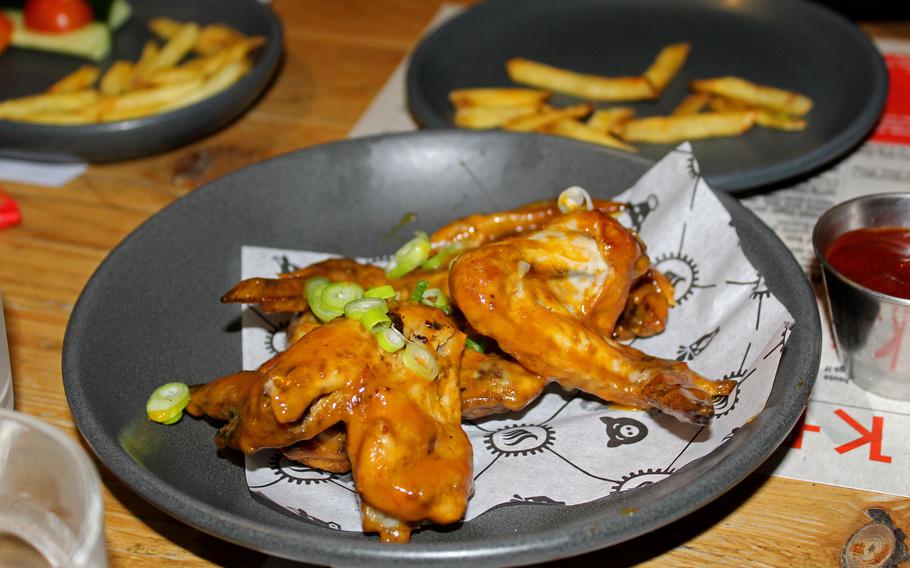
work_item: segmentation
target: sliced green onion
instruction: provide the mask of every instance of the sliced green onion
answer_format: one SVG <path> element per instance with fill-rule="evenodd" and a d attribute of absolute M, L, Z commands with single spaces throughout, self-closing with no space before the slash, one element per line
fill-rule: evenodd
<path fill-rule="evenodd" d="M 394 298 L 398 295 L 391 285 L 381 285 L 383 286 L 374 287 L 367 290 L 363 293 L 363 297 L 368 298 L 372 298 L 389 299 Z"/>
<path fill-rule="evenodd" d="M 334 311 L 344 311 L 345 306 L 349 303 L 361 297 L 364 291 L 362 287 L 356 284 L 350 283 L 336 283 L 329 285 L 322 289 L 320 296 L 324 306 Z"/>
<path fill-rule="evenodd" d="M 436 270 L 444 266 L 457 250 L 457 248 L 453 245 L 449 245 L 444 247 L 433 256 L 429 258 L 420 265 L 421 268 L 432 271 L 432 270 Z"/>
<path fill-rule="evenodd" d="M 146 403 L 146 409 L 148 418 L 153 421 L 166 424 L 172 424 L 179 420 L 190 400 L 190 392 L 186 384 L 175 382 L 162 385 L 153 392 Z"/>
<path fill-rule="evenodd" d="M 402 361 L 407 368 L 422 378 L 429 380 L 434 380 L 438 373 L 438 365 L 435 357 L 431 350 L 421 343 L 409 342 L 405 348 L 402 357 Z"/>
<path fill-rule="evenodd" d="M 326 305 L 322 299 L 322 295 L 326 288 L 332 285 L 331 281 L 325 278 L 319 277 L 314 277 L 306 281 L 304 287 L 305 295 L 310 308 L 320 321 L 327 322 L 338 317 L 343 314 L 343 305 L 341 309 L 333 309 Z"/>
<path fill-rule="evenodd" d="M 425 292 L 429 286 L 429 282 L 426 280 L 419 280 L 416 285 L 414 292 L 410 295 L 410 300 L 416 302 L 420 302 L 424 297 Z"/>
<path fill-rule="evenodd" d="M 390 326 L 388 327 L 383 327 L 376 335 L 377 341 L 381 348 L 387 352 L 392 353 L 402 349 L 405 345 L 405 338 L 398 330 Z"/>
<path fill-rule="evenodd" d="M 399 278 L 419 267 L 429 256 L 431 246 L 428 235 L 422 232 L 417 232 L 414 238 L 403 245 L 394 255 L 390 264 L 386 270 L 386 274 L 391 278 Z"/>
<path fill-rule="evenodd" d="M 304 287 L 305 295 L 309 301 L 309 297 L 320 294 L 323 288 L 331 284 L 329 279 L 322 277 L 314 277 L 306 280 Z"/>
<path fill-rule="evenodd" d="M 372 309 L 379 309 L 386 313 L 388 312 L 388 307 L 385 300 L 378 298 L 372 298 L 364 297 L 352 301 L 344 306 L 344 312 L 346 316 L 351 319 L 360 320 L 364 313 Z"/>
<path fill-rule="evenodd" d="M 472 350 L 482 354 L 485 353 L 485 349 L 482 344 L 474 340 L 467 338 L 465 342 L 465 347 Z"/>
<path fill-rule="evenodd" d="M 440 289 L 436 288 L 432 288 L 425 291 L 424 290 L 422 302 L 426 305 L 440 309 L 447 314 L 451 314 L 451 308 L 449 304 L 448 299 Z"/>
<path fill-rule="evenodd" d="M 560 211 L 564 214 L 579 210 L 585 210 L 589 211 L 593 209 L 593 202 L 588 192 L 579 186 L 572 186 L 561 192 L 557 200 L 557 204 Z"/>
<path fill-rule="evenodd" d="M 360 321 L 364 328 L 372 332 L 376 332 L 383 327 L 391 325 L 391 320 L 384 309 L 380 308 L 375 308 L 368 310 L 361 315 Z"/>

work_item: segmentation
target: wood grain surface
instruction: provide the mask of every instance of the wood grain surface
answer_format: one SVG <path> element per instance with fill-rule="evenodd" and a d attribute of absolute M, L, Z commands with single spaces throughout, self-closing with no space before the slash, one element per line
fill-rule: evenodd
<path fill-rule="evenodd" d="M 285 57 L 277 79 L 261 100 L 241 118 L 214 135 L 184 147 L 149 158 L 90 167 L 87 173 L 59 190 L 6 182 L 2 189 L 20 203 L 23 219 L 20 226 L 0 231 L 0 280 L 11 351 L 16 409 L 41 417 L 78 439 L 64 393 L 61 376 L 61 351 L 66 322 L 81 289 L 107 253 L 127 234 L 160 209 L 201 184 L 263 159 L 299 148 L 344 138 L 437 11 L 440 0 L 276 0 L 273 5 L 286 27 Z M 611 549 L 551 565 L 574 564 L 585 560 L 611 566 L 839 566 L 846 542 L 857 530 L 873 521 L 867 510 L 882 510 L 898 528 L 910 529 L 910 500 L 896 497 L 755 474 L 709 506 L 663 529 Z M 131 492 L 96 461 L 104 483 L 106 541 L 111 567 L 153 567 L 169 561 L 187 567 L 283 565 L 256 553 L 203 534 L 163 514 Z M 864 29 L 875 36 L 910 38 L 910 20 L 867 24 Z M 854 547 L 857 554 L 875 558 L 875 544 L 868 551 Z"/>

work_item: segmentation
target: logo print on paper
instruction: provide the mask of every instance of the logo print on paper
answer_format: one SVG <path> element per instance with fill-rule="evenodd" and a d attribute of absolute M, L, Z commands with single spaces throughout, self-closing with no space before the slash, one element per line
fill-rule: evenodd
<path fill-rule="evenodd" d="M 691 344 L 680 346 L 676 349 L 678 354 L 677 360 L 681 362 L 692 361 L 708 347 L 719 332 L 719 327 L 712 331 L 703 335 Z"/>
<path fill-rule="evenodd" d="M 664 470 L 659 468 L 655 469 L 648 468 L 647 470 L 639 470 L 636 472 L 632 472 L 624 476 L 613 488 L 611 493 L 634 489 L 651 485 L 666 478 L 672 474 L 674 470 L 670 468 Z"/>
<path fill-rule="evenodd" d="M 700 284 L 698 265 L 694 260 L 685 253 L 683 248 L 686 229 L 684 224 L 677 252 L 665 253 L 655 257 L 654 266 L 666 276 L 674 287 L 674 299 L 677 304 L 681 304 L 687 300 L 696 289 L 714 287 L 714 284 Z"/>
<path fill-rule="evenodd" d="M 485 445 L 491 453 L 507 456 L 530 455 L 541 453 L 551 445 L 555 439 L 555 433 L 552 427 L 547 425 L 530 425 L 523 424 L 507 426 L 485 436 Z"/>
<path fill-rule="evenodd" d="M 759 329 L 761 319 L 762 305 L 765 298 L 770 298 L 771 294 L 767 287 L 765 280 L 761 274 L 756 273 L 756 280 L 750 281 L 727 281 L 727 284 L 752 286 L 752 288 L 749 299 L 757 303 L 757 308 L 755 330 Z"/>
<path fill-rule="evenodd" d="M 634 203 L 636 202 L 629 203 L 627 211 L 631 227 L 636 233 L 640 233 L 645 219 L 658 207 L 659 203 L 657 196 L 650 194 L 645 201 Z"/>
<path fill-rule="evenodd" d="M 273 256 L 272 259 L 274 261 L 278 264 L 280 274 L 284 274 L 292 272 L 301 269 L 301 267 L 291 262 L 286 255 L 282 255 L 278 256 Z"/>
<path fill-rule="evenodd" d="M 599 418 L 606 426 L 606 433 L 609 439 L 607 443 L 607 447 L 617 447 L 622 445 L 633 444 L 643 440 L 648 434 L 648 430 L 645 424 L 633 419 L 625 417 L 615 418 L 607 416 Z"/>
<path fill-rule="evenodd" d="M 751 342 L 746 347 L 744 354 L 738 369 L 724 375 L 722 379 L 727 380 L 731 379 L 737 381 L 736 386 L 730 395 L 717 395 L 713 397 L 714 415 L 715 419 L 719 418 L 728 414 L 734 409 L 739 400 L 740 390 L 743 383 L 756 372 L 756 368 L 745 368 L 745 363 L 748 358 L 749 352 L 751 348 Z"/>

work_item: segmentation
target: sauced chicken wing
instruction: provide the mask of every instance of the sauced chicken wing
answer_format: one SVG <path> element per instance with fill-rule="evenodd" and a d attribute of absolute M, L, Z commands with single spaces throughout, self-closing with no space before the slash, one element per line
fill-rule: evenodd
<path fill-rule="evenodd" d="M 466 348 L 461 360 L 460 381 L 462 416 L 467 419 L 475 419 L 505 412 L 521 410 L 539 396 L 547 382 L 544 378 L 526 369 L 516 362 L 496 353 L 480 353 Z"/>
<path fill-rule="evenodd" d="M 371 265 L 359 263 L 349 257 L 325 260 L 295 271 L 281 275 L 279 278 L 252 278 L 241 281 L 223 295 L 221 302 L 226 303 L 235 303 L 258 304 L 263 311 L 271 313 L 305 311 L 308 305 L 304 292 L 305 281 L 314 277 L 323 277 L 335 281 L 355 282 L 367 288 L 386 284 L 388 280 L 381 268 Z"/>
<path fill-rule="evenodd" d="M 555 200 L 546 200 L 531 203 L 514 209 L 492 213 L 470 215 L 452 222 L 435 231 L 431 236 L 431 242 L 434 249 L 441 249 L 447 246 L 453 246 L 459 251 L 471 249 L 513 235 L 539 229 L 548 222 L 562 214 Z M 613 213 L 621 211 L 625 205 L 618 202 L 594 199 L 593 207 L 606 213 Z"/>
<path fill-rule="evenodd" d="M 384 541 L 407 542 L 412 529 L 425 519 L 440 524 L 454 523 L 463 516 L 472 487 L 472 447 L 460 425 L 461 415 L 458 376 L 465 336 L 441 310 L 417 304 L 403 304 L 390 312 L 406 339 L 426 346 L 434 356 L 437 371 L 434 377 L 420 376 L 402 361 L 402 353 L 389 353 L 379 348 L 374 337 L 355 320 L 340 318 L 310 331 L 257 371 L 238 373 L 193 389 L 189 412 L 229 421 L 217 438 L 220 443 L 249 453 L 267 447 L 282 448 L 303 440 L 310 440 L 341 422 L 345 425 L 347 455 L 362 504 L 364 531 L 377 532 Z"/>
<path fill-rule="evenodd" d="M 733 381 L 711 381 L 695 373 L 684 363 L 653 357 L 610 339 L 617 320 L 624 310 L 631 285 L 647 270 L 649 264 L 637 239 L 609 215 L 595 210 L 566 214 L 553 220 L 540 230 L 488 244 L 460 255 L 450 268 L 450 290 L 459 309 L 473 328 L 497 341 L 501 349 L 515 358 L 523 367 L 567 388 L 578 388 L 606 400 L 642 408 L 653 406 L 683 421 L 707 424 L 713 415 L 712 396 L 728 394 L 735 385 Z"/>

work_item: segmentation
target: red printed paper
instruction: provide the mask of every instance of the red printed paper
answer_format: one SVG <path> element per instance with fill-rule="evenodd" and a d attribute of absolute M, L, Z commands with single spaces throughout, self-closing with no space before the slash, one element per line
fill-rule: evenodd
<path fill-rule="evenodd" d="M 898 53 L 885 53 L 884 58 L 888 69 L 889 79 L 889 90 L 882 118 L 872 137 L 872 141 L 896 144 L 910 145 L 910 54 Z"/>

